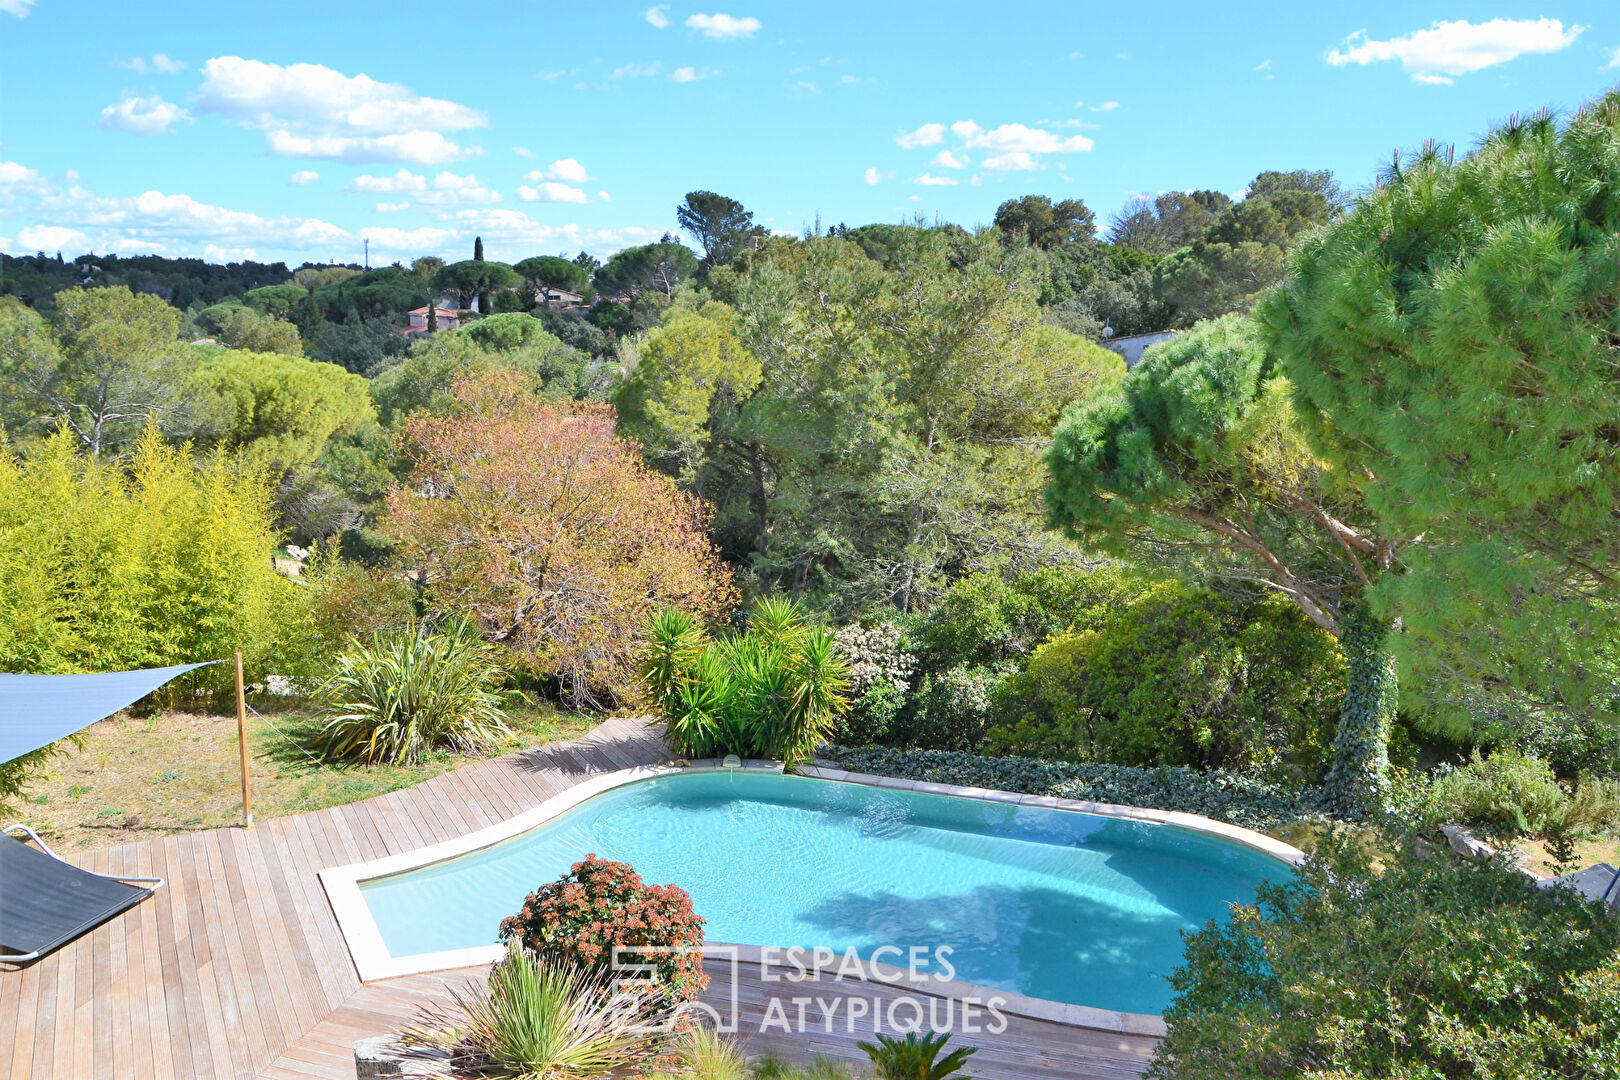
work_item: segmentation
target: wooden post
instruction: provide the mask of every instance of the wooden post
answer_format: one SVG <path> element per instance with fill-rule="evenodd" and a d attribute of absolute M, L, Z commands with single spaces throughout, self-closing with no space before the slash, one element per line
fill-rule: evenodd
<path fill-rule="evenodd" d="M 242 654 L 238 652 L 234 654 L 236 685 L 236 697 L 241 775 L 242 807 L 245 827 L 251 829 L 253 825 L 253 816 L 251 812 L 248 767 L 248 748 L 246 726 L 246 712 Z"/>

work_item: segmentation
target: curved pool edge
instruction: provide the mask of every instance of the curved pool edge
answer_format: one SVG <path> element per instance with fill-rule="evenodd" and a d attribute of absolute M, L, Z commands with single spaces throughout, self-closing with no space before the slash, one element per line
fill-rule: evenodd
<path fill-rule="evenodd" d="M 395 957 L 389 952 L 361 891 L 361 883 L 402 873 L 487 848 L 529 831 L 603 793 L 626 785 L 673 774 L 745 772 L 785 772 L 780 762 L 748 760 L 732 770 L 714 759 L 631 768 L 593 775 L 520 814 L 462 836 L 379 859 L 322 869 L 318 874 L 361 982 L 491 964 L 504 954 L 504 946 L 492 945 Z M 1308 858 L 1303 851 L 1261 833 L 1195 814 L 1066 799 L 850 772 L 808 764 L 791 770 L 805 778 L 916 792 L 920 794 L 1014 804 L 1155 823 L 1216 836 L 1260 852 L 1296 868 Z M 1003 1012 L 1032 1019 L 1101 1031 L 1162 1037 L 1166 1026 L 1161 1015 L 1123 1012 L 1054 1001 L 958 981 L 944 982 L 914 977 L 904 969 L 870 961 L 859 961 L 866 981 L 906 985 L 909 990 L 941 998 L 983 1001 L 997 998 Z M 732 957 L 734 962 L 761 965 L 770 947 L 708 943 L 705 959 Z"/>

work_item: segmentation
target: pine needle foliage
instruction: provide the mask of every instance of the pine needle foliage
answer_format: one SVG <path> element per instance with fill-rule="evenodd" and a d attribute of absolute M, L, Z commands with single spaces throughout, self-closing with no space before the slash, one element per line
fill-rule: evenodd
<path fill-rule="evenodd" d="M 1315 450 L 1344 472 L 1368 477 L 1362 492 L 1371 511 L 1395 534 L 1422 538 L 1401 552 L 1408 573 L 1383 580 L 1377 598 L 1404 618 L 1410 662 L 1431 680 L 1436 704 L 1467 720 L 1485 694 L 1507 689 L 1539 706 L 1573 710 L 1612 707 L 1613 643 L 1620 628 L 1620 224 L 1620 89 L 1562 120 L 1545 111 L 1501 124 L 1465 157 L 1433 144 L 1394 162 L 1340 222 L 1306 239 L 1291 256 L 1286 284 L 1260 308 L 1267 347 L 1295 388 L 1295 401 Z"/>

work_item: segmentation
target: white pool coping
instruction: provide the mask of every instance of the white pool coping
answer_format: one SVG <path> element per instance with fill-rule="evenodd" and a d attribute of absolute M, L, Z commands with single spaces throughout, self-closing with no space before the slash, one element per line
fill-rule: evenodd
<path fill-rule="evenodd" d="M 500 944 L 395 957 L 389 952 L 361 891 L 361 884 L 488 848 L 531 830 L 606 791 L 653 778 L 684 773 L 783 772 L 781 763 L 749 760 L 736 769 L 726 769 L 717 759 L 636 767 L 591 776 L 519 815 L 462 836 L 372 861 L 322 869 L 318 874 L 362 982 L 494 963 L 506 950 Z M 1297 867 L 1307 856 L 1297 848 L 1254 831 L 1193 814 L 902 779 L 814 766 L 799 766 L 792 772 L 806 778 L 1127 819 L 1209 834 L 1250 848 Z M 1163 1036 L 1165 1023 L 1159 1015 L 1127 1013 L 1057 1002 L 957 981 L 943 982 L 884 964 L 864 962 L 867 979 L 938 997 L 975 1000 L 1000 999 L 1002 1012 L 1045 1021 L 1121 1033 Z M 707 951 L 758 965 L 770 948 L 710 943 Z"/>

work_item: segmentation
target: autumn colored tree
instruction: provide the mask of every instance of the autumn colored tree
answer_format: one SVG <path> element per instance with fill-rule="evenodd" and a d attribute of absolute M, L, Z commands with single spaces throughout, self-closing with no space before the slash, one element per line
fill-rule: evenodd
<path fill-rule="evenodd" d="M 403 447 L 414 468 L 413 482 L 390 493 L 383 527 L 399 539 L 401 563 L 424 571 L 429 608 L 473 614 L 490 639 L 504 644 L 523 666 L 550 680 L 575 704 L 623 702 L 636 697 L 635 650 L 651 611 L 673 604 L 707 620 L 725 615 L 735 602 L 727 571 L 706 537 L 708 508 L 644 465 L 635 446 L 617 435 L 616 415 L 608 405 L 590 402 L 555 403 L 537 399 L 510 373 L 494 372 L 457 384 L 449 416 L 418 414 L 404 424 Z"/>

